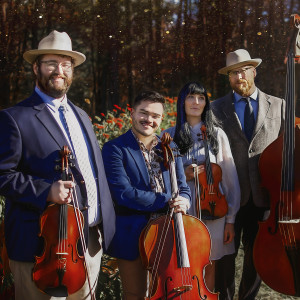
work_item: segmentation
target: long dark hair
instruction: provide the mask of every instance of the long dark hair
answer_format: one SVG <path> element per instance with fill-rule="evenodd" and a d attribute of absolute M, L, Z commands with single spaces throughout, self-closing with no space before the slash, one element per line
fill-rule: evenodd
<path fill-rule="evenodd" d="M 212 113 L 210 106 L 210 101 L 209 101 L 206 89 L 198 82 L 190 82 L 185 85 L 181 90 L 178 97 L 177 104 L 177 118 L 175 132 L 174 141 L 179 148 L 181 154 L 186 154 L 191 147 L 192 149 L 193 143 L 194 143 L 192 139 L 189 125 L 187 121 L 185 109 L 185 98 L 189 95 L 201 94 L 205 96 L 205 100 L 206 104 L 203 111 L 201 118 L 205 125 L 207 129 L 207 133 L 208 141 L 210 145 L 212 152 L 216 155 L 219 150 L 219 145 L 217 139 L 217 134 L 214 127 L 218 125 L 217 124 Z"/>

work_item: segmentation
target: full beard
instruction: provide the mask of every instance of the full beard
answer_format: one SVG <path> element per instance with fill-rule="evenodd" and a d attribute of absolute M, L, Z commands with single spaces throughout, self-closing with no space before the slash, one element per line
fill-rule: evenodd
<path fill-rule="evenodd" d="M 239 94 L 240 95 L 244 97 L 249 97 L 251 94 L 251 90 L 253 86 L 254 82 L 253 80 L 249 80 L 241 79 L 237 82 L 236 82 L 234 86 L 232 86 L 233 90 Z"/>
<path fill-rule="evenodd" d="M 40 70 L 38 70 L 37 78 L 38 84 L 42 91 L 48 95 L 54 98 L 60 98 L 64 96 L 68 91 L 71 85 L 72 81 L 72 76 L 68 77 L 64 75 L 52 74 L 48 77 L 44 76 L 41 75 Z M 57 76 L 59 76 L 63 79 L 64 83 L 62 86 L 58 87 L 53 84 L 51 80 L 53 78 Z"/>

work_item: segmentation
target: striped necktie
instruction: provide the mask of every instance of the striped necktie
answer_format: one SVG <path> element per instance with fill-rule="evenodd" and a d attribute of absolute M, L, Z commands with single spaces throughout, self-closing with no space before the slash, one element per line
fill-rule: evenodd
<path fill-rule="evenodd" d="M 90 208 L 95 208 L 97 205 L 97 188 L 95 179 L 91 165 L 88 150 L 86 143 L 82 143 L 83 138 L 82 136 L 82 132 L 77 120 L 65 106 L 61 105 L 59 109 L 72 145 L 71 145 L 75 154 L 79 167 L 85 182 L 88 198 L 88 203 Z M 89 223 L 91 223 L 90 216 L 89 217 Z M 74 123 L 77 122 L 77 124 Z"/>

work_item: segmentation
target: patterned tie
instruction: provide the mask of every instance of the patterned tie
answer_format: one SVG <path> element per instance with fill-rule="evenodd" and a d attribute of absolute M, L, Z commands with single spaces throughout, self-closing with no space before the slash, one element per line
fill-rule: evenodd
<path fill-rule="evenodd" d="M 90 207 L 94 208 L 97 204 L 97 188 L 96 183 L 91 166 L 90 160 L 89 158 L 88 149 L 85 143 L 81 143 L 83 139 L 81 130 L 76 130 L 76 128 L 81 129 L 77 126 L 80 124 L 74 124 L 77 122 L 76 118 L 72 117 L 71 113 L 63 104 L 59 108 L 60 113 L 61 111 L 62 118 L 71 142 L 80 170 L 84 179 L 87 191 L 88 199 L 88 203 Z"/>
<path fill-rule="evenodd" d="M 255 124 L 254 113 L 253 108 L 251 104 L 250 98 L 242 98 L 242 100 L 246 102 L 246 104 L 244 114 L 244 132 L 249 142 L 251 141 L 252 136 Z"/>

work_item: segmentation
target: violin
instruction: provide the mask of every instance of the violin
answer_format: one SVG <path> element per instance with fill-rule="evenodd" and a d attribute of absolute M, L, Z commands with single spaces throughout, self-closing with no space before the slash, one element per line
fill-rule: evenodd
<path fill-rule="evenodd" d="M 296 40 L 295 47 L 290 49 L 287 60 L 287 79 L 286 102 L 285 123 L 284 132 L 272 143 L 265 149 L 261 155 L 259 162 L 259 167 L 262 180 L 262 186 L 268 191 L 270 198 L 270 214 L 267 220 L 259 223 L 259 229 L 254 246 L 254 263 L 257 271 L 263 281 L 274 290 L 284 294 L 300 297 L 300 173 L 298 169 L 300 165 L 300 119 L 295 117 L 295 60 L 300 60 L 300 17 L 297 15 L 293 15 L 295 25 L 298 30 L 295 33 Z"/>
<path fill-rule="evenodd" d="M 219 188 L 219 184 L 222 180 L 222 169 L 218 164 L 210 162 L 209 150 L 207 140 L 207 133 L 206 126 L 202 125 L 201 129 L 203 140 L 205 152 L 204 172 L 198 172 L 196 167 L 194 170 L 194 174 L 196 198 L 196 213 L 198 218 L 201 219 L 203 215 L 207 219 L 212 220 L 216 219 L 221 218 L 227 214 L 228 210 L 228 205 L 225 196 L 220 192 Z"/>
<path fill-rule="evenodd" d="M 79 208 L 78 200 L 76 196 L 75 188 L 70 192 L 72 204 L 50 204 L 41 216 L 40 221 L 40 235 L 44 240 L 44 249 L 42 255 L 35 257 L 35 264 L 33 270 L 33 280 L 39 290 L 51 296 L 58 297 L 65 297 L 78 291 L 84 284 L 87 278 L 89 283 L 92 299 L 95 299 L 91 288 L 88 270 L 85 261 L 85 253 L 87 249 L 83 232 L 84 217 Z M 74 179 L 69 170 L 68 160 L 71 153 L 68 146 L 64 146 L 61 151 L 61 179 L 65 181 Z M 79 242 L 84 254 L 83 256 L 78 253 Z"/>
<path fill-rule="evenodd" d="M 210 235 L 206 226 L 197 218 L 179 213 L 174 213 L 174 207 L 166 216 L 162 216 L 149 222 L 145 229 L 142 231 L 139 242 L 140 253 L 143 264 L 150 273 L 150 279 L 148 289 L 148 294 L 145 299 L 149 300 L 160 299 L 189 299 L 214 300 L 218 299 L 218 294 L 212 293 L 206 287 L 203 277 L 203 270 L 206 265 L 210 263 L 209 258 L 211 247 Z M 164 159 L 164 166 L 169 169 L 172 191 L 172 199 L 176 198 L 179 193 L 177 182 L 174 155 L 170 147 L 171 138 L 168 133 L 164 133 L 162 140 L 162 148 Z"/>

